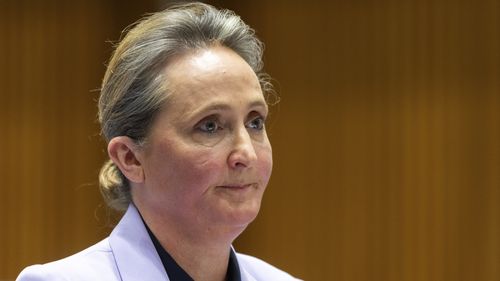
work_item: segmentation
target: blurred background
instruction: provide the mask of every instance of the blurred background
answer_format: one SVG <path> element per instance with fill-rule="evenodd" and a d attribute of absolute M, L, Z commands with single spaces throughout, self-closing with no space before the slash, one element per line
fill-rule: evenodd
<path fill-rule="evenodd" d="M 290 1 L 280 0 L 224 1 L 206 1 L 233 10 L 255 29 L 266 45 L 265 61 L 267 70 L 274 79 L 282 102 L 273 108 L 268 128 L 274 151 L 275 168 L 259 217 L 235 243 L 239 251 L 255 255 L 305 280 L 367 281 L 500 280 L 500 1 L 494 0 L 374 0 Z M 97 175 L 106 155 L 96 119 L 96 102 L 106 63 L 123 29 L 146 13 L 157 11 L 168 5 L 168 1 L 72 0 L 0 0 L 0 120 L 4 120 L 0 145 L 0 280 L 13 280 L 24 266 L 58 259 L 83 249 L 108 235 L 110 218 L 98 191 Z"/>

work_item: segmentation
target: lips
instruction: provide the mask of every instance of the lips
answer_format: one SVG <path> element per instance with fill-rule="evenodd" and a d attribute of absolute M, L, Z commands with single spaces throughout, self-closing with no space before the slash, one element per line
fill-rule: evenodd
<path fill-rule="evenodd" d="M 222 185 L 217 187 L 228 189 L 241 190 L 249 188 L 255 185 L 256 184 L 229 184 L 225 185 Z"/>

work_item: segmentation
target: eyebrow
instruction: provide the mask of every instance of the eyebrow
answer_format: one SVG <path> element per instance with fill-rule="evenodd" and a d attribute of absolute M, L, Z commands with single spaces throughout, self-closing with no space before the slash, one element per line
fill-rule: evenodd
<path fill-rule="evenodd" d="M 187 115 L 192 116 L 196 116 L 204 112 L 211 111 L 227 111 L 231 109 L 231 105 L 221 102 L 217 102 L 217 101 L 213 103 L 198 109 L 190 113 L 187 113 Z M 249 104 L 247 108 L 261 107 L 267 110 L 267 105 L 264 101 L 260 100 L 255 100 Z"/>

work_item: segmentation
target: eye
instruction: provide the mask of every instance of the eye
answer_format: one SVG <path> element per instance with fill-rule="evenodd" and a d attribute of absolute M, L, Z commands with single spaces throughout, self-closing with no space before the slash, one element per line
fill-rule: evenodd
<path fill-rule="evenodd" d="M 261 116 L 259 116 L 253 119 L 248 123 L 247 127 L 256 130 L 262 130 L 264 129 L 264 125 L 265 121 L 263 117 Z"/>
<path fill-rule="evenodd" d="M 220 130 L 222 130 L 222 127 L 216 119 L 212 117 L 212 118 L 205 119 L 198 123 L 198 124 L 196 127 L 196 129 L 202 132 L 210 134 L 213 134 Z"/>

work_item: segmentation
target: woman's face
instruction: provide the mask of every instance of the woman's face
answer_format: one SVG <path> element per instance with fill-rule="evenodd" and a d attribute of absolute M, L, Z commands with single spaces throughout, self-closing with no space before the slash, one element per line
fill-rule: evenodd
<path fill-rule="evenodd" d="M 164 72 L 169 82 L 166 87 L 171 95 L 153 124 L 145 146 L 139 154 L 145 177 L 144 185 L 133 191 L 134 195 L 145 204 L 157 215 L 179 226 L 202 227 L 207 231 L 224 228 L 230 231 L 242 231 L 255 217 L 259 210 L 263 194 L 271 174 L 272 166 L 272 151 L 265 129 L 264 124 L 268 111 L 257 77 L 248 64 L 232 50 L 220 46 L 194 51 L 177 57 L 171 61 Z"/>

